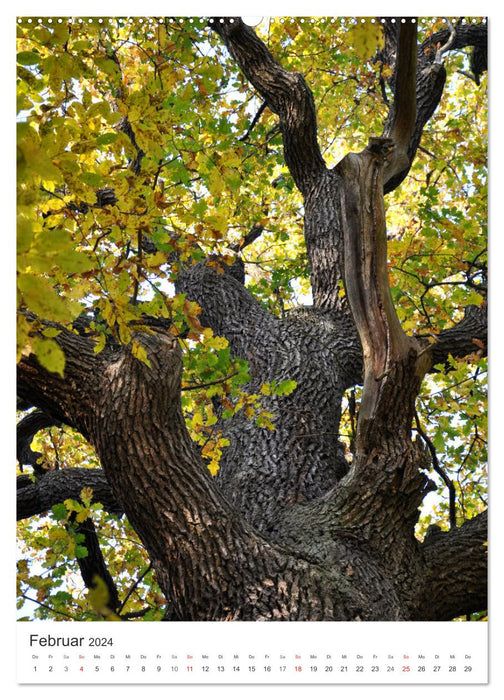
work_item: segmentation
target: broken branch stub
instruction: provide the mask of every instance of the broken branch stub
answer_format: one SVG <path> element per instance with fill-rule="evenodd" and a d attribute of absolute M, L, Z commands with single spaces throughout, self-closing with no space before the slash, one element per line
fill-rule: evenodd
<path fill-rule="evenodd" d="M 357 437 L 357 452 L 368 451 L 373 443 L 373 426 L 397 432 L 409 431 L 413 414 L 414 400 L 429 360 L 424 354 L 420 355 L 421 348 L 415 339 L 406 335 L 402 329 L 395 310 L 388 283 L 387 245 L 383 190 L 383 171 L 394 157 L 395 143 L 390 138 L 371 138 L 367 148 L 360 153 L 347 155 L 337 167 L 342 178 L 341 197 L 345 253 L 345 282 L 346 290 L 363 349 L 365 374 Z M 398 412 L 402 417 L 397 425 Z M 397 411 L 398 404 L 403 410 Z"/>

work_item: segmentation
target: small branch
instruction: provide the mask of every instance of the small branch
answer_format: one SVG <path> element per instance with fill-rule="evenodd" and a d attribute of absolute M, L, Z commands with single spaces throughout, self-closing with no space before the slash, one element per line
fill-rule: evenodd
<path fill-rule="evenodd" d="M 184 386 L 182 386 L 181 391 L 187 391 L 196 390 L 223 383 L 227 381 L 238 374 L 238 371 L 235 371 L 230 374 L 220 379 L 214 380 L 204 383 L 191 384 Z"/>
<path fill-rule="evenodd" d="M 116 128 L 124 133 L 128 137 L 136 152 L 136 157 L 128 165 L 136 176 L 140 173 L 142 160 L 146 153 L 137 145 L 136 137 L 131 124 L 127 117 L 123 117 Z"/>
<path fill-rule="evenodd" d="M 231 249 L 237 252 L 242 250 L 251 244 L 260 237 L 264 230 L 264 226 L 255 224 L 252 228 L 244 237 L 239 243 L 230 246 Z"/>
<path fill-rule="evenodd" d="M 307 193 L 315 182 L 327 169 L 321 154 L 317 138 L 316 111 L 312 94 L 301 74 L 285 70 L 274 58 L 268 49 L 252 29 L 244 24 L 240 17 L 228 18 L 211 18 L 208 23 L 222 38 L 232 56 L 249 81 L 260 94 L 271 111 L 279 116 L 284 146 L 285 160 L 293 178 L 302 193 Z"/>
<path fill-rule="evenodd" d="M 449 515 L 450 529 L 456 528 L 456 496 L 454 484 L 449 478 L 443 468 L 440 466 L 435 447 L 430 439 L 426 434 L 422 428 L 417 411 L 415 411 L 415 421 L 417 432 L 428 447 L 431 457 L 434 471 L 439 475 L 447 487 L 449 494 Z"/>
<path fill-rule="evenodd" d="M 145 614 L 149 612 L 150 612 L 153 608 L 149 606 L 139 611 L 126 613 L 122 615 L 121 614 L 121 619 L 126 620 L 137 619 L 144 616 Z"/>
<path fill-rule="evenodd" d="M 118 614 L 121 615 L 122 611 L 126 605 L 127 602 L 133 593 L 137 588 L 143 579 L 152 568 L 152 563 L 149 564 L 144 571 L 135 582 L 130 589 L 124 600 L 121 605 L 118 611 Z M 132 617 L 135 613 L 130 613 L 124 616 L 127 617 Z"/>
<path fill-rule="evenodd" d="M 63 616 L 72 620 L 77 620 L 77 617 L 57 610 L 25 594 L 22 594 L 21 597 L 25 600 L 36 604 L 41 607 L 46 609 L 57 615 Z"/>
<path fill-rule="evenodd" d="M 142 260 L 143 256 L 142 235 L 141 231 L 138 231 L 137 236 L 137 253 L 138 259 L 136 265 L 137 274 L 134 280 L 134 285 L 132 301 L 132 305 L 135 306 L 137 305 L 139 289 L 139 279 L 142 274 Z"/>
<path fill-rule="evenodd" d="M 474 82 L 478 85 L 479 84 L 477 80 L 475 75 L 473 73 L 462 70 L 458 69 L 460 70 L 457 70 L 457 73 L 463 75 L 463 76 L 468 78 Z"/>
<path fill-rule="evenodd" d="M 418 146 L 418 150 L 424 153 L 434 159 L 438 159 L 438 156 L 437 156 L 424 147 L 420 145 Z"/>
<path fill-rule="evenodd" d="M 442 55 L 446 52 L 451 49 L 455 41 L 456 35 L 456 30 L 451 23 L 449 19 L 446 19 L 447 23 L 450 33 L 448 39 L 444 45 L 437 50 L 435 59 L 434 63 L 438 64 L 442 64 Z"/>
<path fill-rule="evenodd" d="M 259 109 L 253 119 L 246 133 L 238 140 L 243 142 L 247 140 L 250 134 L 259 120 L 267 105 L 265 100 L 261 105 Z"/>

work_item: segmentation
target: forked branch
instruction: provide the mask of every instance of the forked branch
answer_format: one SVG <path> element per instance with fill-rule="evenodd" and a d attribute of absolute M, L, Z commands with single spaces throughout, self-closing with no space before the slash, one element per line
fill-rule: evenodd
<path fill-rule="evenodd" d="M 261 95 L 270 109 L 279 116 L 284 145 L 286 163 L 298 187 L 303 194 L 307 193 L 318 175 L 324 172 L 326 167 L 319 148 L 317 137 L 316 111 L 312 94 L 301 74 L 288 71 L 281 67 L 253 30 L 238 17 L 233 18 L 212 18 L 209 25 L 220 35 L 229 51 L 246 77 Z"/>

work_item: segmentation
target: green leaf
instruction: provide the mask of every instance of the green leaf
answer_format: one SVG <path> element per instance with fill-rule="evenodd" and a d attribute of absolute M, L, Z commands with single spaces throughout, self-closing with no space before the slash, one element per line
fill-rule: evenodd
<path fill-rule="evenodd" d="M 18 274 L 17 282 L 18 290 L 21 298 L 28 309 L 41 318 L 57 321 L 67 322 L 81 310 L 80 305 L 74 305 L 66 301 L 63 297 L 59 296 L 46 278 L 27 273 Z"/>
<path fill-rule="evenodd" d="M 43 336 L 49 338 L 53 338 L 58 337 L 61 333 L 61 329 L 59 329 L 52 327 L 48 327 L 50 328 L 45 328 L 42 332 Z"/>
<path fill-rule="evenodd" d="M 77 558 L 84 558 L 88 556 L 88 550 L 86 546 L 77 544 L 75 547 L 75 554 Z"/>
<path fill-rule="evenodd" d="M 56 504 L 52 506 L 51 511 L 55 519 L 59 521 L 67 518 L 68 514 L 67 510 L 64 504 L 60 503 L 61 504 Z"/>
<path fill-rule="evenodd" d="M 115 142 L 119 136 L 119 134 L 113 133 L 107 133 L 102 135 L 101 135 L 96 138 L 96 143 L 99 145 L 107 145 L 111 144 Z"/>
<path fill-rule="evenodd" d="M 22 65 L 35 65 L 41 62 L 41 56 L 37 53 L 29 51 L 22 51 L 17 54 L 17 62 Z"/>
<path fill-rule="evenodd" d="M 118 73 L 119 69 L 118 65 L 111 59 L 107 58 L 95 58 L 94 61 L 98 68 L 104 72 L 109 75 L 114 75 Z"/>
<path fill-rule="evenodd" d="M 99 187 L 103 182 L 103 178 L 100 174 L 92 172 L 83 172 L 80 177 L 83 182 L 91 187 Z"/>
<path fill-rule="evenodd" d="M 384 44 L 384 36 L 382 26 L 377 23 L 371 23 L 368 18 L 357 18 L 358 23 L 348 30 L 348 41 L 353 47 L 360 58 L 364 60 L 368 60 L 374 56 L 379 49 L 383 48 Z M 366 20 L 362 23 L 360 19 Z"/>
<path fill-rule="evenodd" d="M 285 396 L 291 394 L 295 390 L 297 386 L 297 382 L 293 380 L 286 380 L 279 383 L 276 387 L 275 393 L 280 396 Z"/>

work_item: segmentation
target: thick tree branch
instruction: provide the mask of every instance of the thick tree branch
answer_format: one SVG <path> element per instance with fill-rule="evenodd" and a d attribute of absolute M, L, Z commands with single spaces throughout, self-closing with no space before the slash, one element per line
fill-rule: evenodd
<path fill-rule="evenodd" d="M 383 171 L 395 146 L 392 138 L 371 139 L 367 148 L 359 154 L 349 154 L 337 165 L 341 181 L 341 211 L 345 248 L 345 288 L 362 346 L 364 359 L 364 382 L 355 443 L 355 456 L 350 472 L 334 490 L 331 499 L 336 521 L 345 527 L 354 527 L 371 542 L 398 578 L 398 585 L 406 587 L 407 581 L 401 579 L 406 568 L 415 568 L 415 555 L 411 545 L 414 540 L 414 526 L 418 518 L 418 508 L 431 485 L 421 470 L 426 460 L 421 446 L 410 441 L 415 402 L 429 361 L 418 342 L 404 333 L 396 313 L 388 284 L 387 242 L 383 193 Z"/>
<path fill-rule="evenodd" d="M 238 18 L 214 18 L 211 25 L 224 41 L 234 59 L 252 85 L 257 89 L 271 110 L 279 115 L 283 138 L 285 161 L 293 178 L 304 198 L 305 216 L 305 238 L 309 262 L 314 304 L 317 308 L 335 311 L 343 309 L 344 301 L 340 293 L 343 277 L 343 249 L 338 207 L 339 203 L 338 188 L 339 184 L 334 172 L 327 169 L 321 154 L 317 139 L 316 110 L 312 94 L 301 74 L 288 71 L 281 67 L 255 33 Z"/>
<path fill-rule="evenodd" d="M 250 292 L 230 273 L 221 274 L 203 261 L 182 271 L 176 280 L 176 291 L 185 293 L 189 299 L 198 303 L 202 309 L 200 319 L 202 324 L 212 328 L 217 335 L 225 336 L 229 341 L 233 354 L 248 360 L 251 340 L 260 332 L 272 327 L 275 320 L 268 310 L 260 304 Z"/>
<path fill-rule="evenodd" d="M 443 532 L 435 526 L 429 529 L 422 547 L 422 551 L 426 566 L 426 572 L 420 604 L 414 614 L 413 619 L 424 620 L 449 620 L 455 617 L 480 611 L 487 609 L 487 511 L 464 523 L 460 528 L 452 529 L 448 532 Z"/>
<path fill-rule="evenodd" d="M 458 23 L 452 30 L 448 29 L 435 33 L 418 47 L 416 79 L 416 118 L 407 149 L 407 153 L 409 164 L 399 172 L 386 177 L 384 181 L 384 192 L 388 193 L 397 187 L 407 175 L 421 140 L 424 127 L 436 109 L 441 99 L 446 79 L 446 71 L 444 65 L 436 60 L 440 47 L 446 47 L 445 52 L 473 46 L 478 52 L 478 74 L 486 70 L 487 24 L 462 24 Z M 379 57 L 383 62 L 395 67 L 398 47 L 398 22 L 392 24 L 388 19 L 384 25 L 386 44 Z M 384 135 L 389 135 L 395 116 L 395 111 L 392 107 L 385 127 Z M 454 29 L 455 35 L 451 34 Z"/>
<path fill-rule="evenodd" d="M 362 367 L 360 344 L 349 313 L 331 313 L 314 308 L 290 310 L 284 318 L 273 317 L 239 284 L 227 274 L 220 274 L 203 263 L 181 273 L 177 287 L 202 306 L 201 320 L 218 334 L 227 337 L 233 354 L 247 361 L 251 379 L 247 387 L 247 392 L 260 394 L 261 409 L 274 414 L 275 431 L 258 431 L 252 420 L 241 412 L 215 426 L 230 442 L 221 459 L 217 481 L 227 499 L 261 532 L 270 533 L 282 511 L 293 503 L 309 501 L 322 495 L 344 475 L 348 467 L 339 440 L 339 426 L 341 397 L 348 385 L 361 381 Z M 261 392 L 262 383 L 290 380 L 297 383 L 295 391 L 290 397 L 264 396 Z M 322 397 L 317 389 L 317 381 L 327 389 Z"/>
<path fill-rule="evenodd" d="M 105 510 L 117 515 L 122 515 L 123 509 L 110 487 L 104 472 L 100 469 L 75 468 L 75 469 L 54 470 L 48 471 L 36 478 L 35 483 L 23 476 L 17 478 L 17 520 L 39 515 L 51 509 L 53 505 L 63 502 L 67 499 L 79 500 L 82 489 L 88 487 L 93 489 L 93 502 L 102 504 Z"/>
<path fill-rule="evenodd" d="M 417 23 L 408 22 L 404 24 L 400 24 L 398 41 L 394 90 L 394 100 L 392 108 L 392 117 L 390 127 L 384 130 L 384 136 L 393 139 L 394 148 L 384 170 L 383 177 L 385 182 L 409 165 L 408 148 L 414 127 L 416 116 L 416 76 L 417 54 Z"/>
<path fill-rule="evenodd" d="M 462 320 L 452 327 L 444 330 L 436 336 L 436 340 L 430 347 L 430 352 L 432 359 L 432 366 L 447 363 L 449 355 L 458 358 L 462 358 L 475 352 L 483 356 L 487 354 L 488 316 L 486 305 L 482 306 L 470 305 L 464 309 L 464 316 Z"/>
<path fill-rule="evenodd" d="M 251 84 L 257 89 L 270 109 L 279 116 L 283 138 L 286 163 L 300 191 L 306 195 L 326 167 L 320 151 L 317 139 L 316 111 L 312 95 L 302 75 L 287 71 L 280 66 L 253 30 L 237 18 L 214 18 L 210 20 L 211 26 L 222 38 L 232 56 Z"/>
<path fill-rule="evenodd" d="M 338 166 L 342 179 L 342 218 L 345 241 L 345 284 L 350 305 L 363 348 L 365 375 L 356 443 L 358 452 L 368 453 L 378 436 L 375 430 L 382 431 L 388 425 L 391 433 L 409 435 L 413 412 L 414 397 L 428 364 L 420 356 L 420 345 L 412 338 L 407 337 L 402 329 L 395 310 L 388 283 L 387 246 L 382 181 L 383 166 L 394 146 L 390 139 L 371 139 L 368 148 L 360 154 L 349 154 Z M 400 415 L 395 411 L 399 405 Z"/>
<path fill-rule="evenodd" d="M 97 356 L 94 352 L 94 343 L 90 338 L 84 337 L 58 326 L 59 330 L 58 343 L 65 354 L 65 372 L 64 376 L 49 372 L 43 369 L 34 355 L 25 356 L 19 361 L 17 369 L 17 389 L 19 397 L 30 402 L 55 419 L 74 427 L 87 439 L 89 435 L 89 421 L 92 414 L 90 399 L 90 390 L 99 388 L 101 379 L 99 367 L 110 352 L 106 349 Z M 72 377 L 71 384 L 67 381 L 68 376 Z M 47 323 L 48 326 L 58 325 Z"/>
<path fill-rule="evenodd" d="M 108 598 L 103 607 L 113 611 L 118 611 L 120 604 L 118 590 L 105 562 L 96 531 L 92 519 L 88 518 L 83 523 L 78 523 L 74 522 L 74 528 L 75 534 L 84 535 L 84 540 L 80 543 L 87 548 L 87 556 L 78 558 L 78 564 L 84 584 L 90 591 L 100 585 L 98 579 L 105 584 L 108 594 Z"/>
<path fill-rule="evenodd" d="M 362 600 L 369 583 L 368 557 L 349 574 L 346 559 L 335 558 L 329 566 L 313 563 L 273 545 L 255 532 L 221 495 L 195 451 L 186 428 L 180 405 L 181 353 L 177 340 L 164 332 L 135 334 L 137 341 L 146 349 L 149 365 L 136 360 L 126 348 L 92 357 L 88 356 L 79 336 L 63 331 L 56 338 L 66 351 L 65 377 L 51 374 L 30 357 L 23 359 L 19 366 L 19 385 L 22 395 L 29 390 L 33 398 L 69 414 L 74 421 L 85 426 L 113 490 L 124 505 L 127 517 L 147 549 L 165 596 L 172 601 L 178 619 L 399 619 L 402 614 L 401 605 L 392 588 L 377 569 L 370 574 L 381 593 L 379 605 L 363 608 Z M 88 416 L 78 413 L 71 394 L 79 399 Z M 80 357 L 87 372 L 78 365 Z"/>
<path fill-rule="evenodd" d="M 46 470 L 37 462 L 42 456 L 42 453 L 33 451 L 30 446 L 33 438 L 38 431 L 53 426 L 60 426 L 61 423 L 42 411 L 35 410 L 20 420 L 16 427 L 16 456 L 22 470 L 23 465 L 31 465 L 35 471 L 42 472 Z"/>

